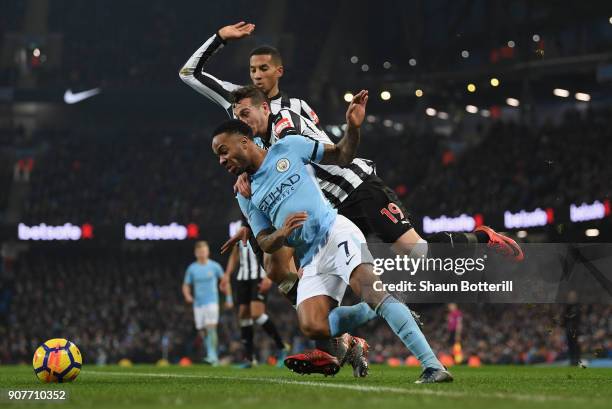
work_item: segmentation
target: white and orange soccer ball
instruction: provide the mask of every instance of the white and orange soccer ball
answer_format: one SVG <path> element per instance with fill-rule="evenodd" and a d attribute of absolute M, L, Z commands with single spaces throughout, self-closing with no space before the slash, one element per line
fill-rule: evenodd
<path fill-rule="evenodd" d="M 34 371 L 39 380 L 46 383 L 53 382 L 71 382 L 79 375 L 82 364 L 82 356 L 77 346 L 73 343 L 65 339 L 59 338 L 55 338 L 47 341 L 40 345 L 34 353 L 33 362 Z"/>

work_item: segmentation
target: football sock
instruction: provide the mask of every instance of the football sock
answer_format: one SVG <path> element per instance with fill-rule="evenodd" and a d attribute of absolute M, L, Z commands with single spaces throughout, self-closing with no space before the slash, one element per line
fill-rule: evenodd
<path fill-rule="evenodd" d="M 375 310 L 378 315 L 385 319 L 391 328 L 406 346 L 419 361 L 424 369 L 429 367 L 438 368 L 444 368 L 435 355 L 412 315 L 408 307 L 389 294 L 376 308 Z"/>
<path fill-rule="evenodd" d="M 262 326 L 266 333 L 275 341 L 276 347 L 280 350 L 284 348 L 284 344 L 280 336 L 274 323 L 270 320 L 268 315 L 264 313 L 255 320 L 257 324 Z"/>
<path fill-rule="evenodd" d="M 472 257 L 476 249 L 476 243 L 488 243 L 488 236 L 484 232 L 468 233 L 444 232 L 440 232 L 426 237 L 427 242 L 434 245 L 429 245 L 429 252 L 431 257 L 438 257 L 442 258 L 451 257 Z M 482 234 L 486 235 L 486 240 L 483 242 L 483 239 Z"/>
<path fill-rule="evenodd" d="M 245 352 L 245 360 L 250 361 L 254 360 L 254 344 L 253 337 L 254 339 L 253 320 L 251 319 L 240 319 L 241 342 L 244 346 Z"/>
<path fill-rule="evenodd" d="M 206 335 L 205 340 L 206 338 L 207 356 L 208 360 L 214 362 L 218 361 L 218 351 L 217 353 L 218 341 L 217 332 L 216 328 L 207 328 Z"/>
<path fill-rule="evenodd" d="M 330 313 L 328 317 L 330 332 L 331 337 L 336 337 L 344 333 L 350 333 L 355 329 L 376 317 L 376 313 L 364 302 L 351 306 L 340 306 L 333 309 Z"/>

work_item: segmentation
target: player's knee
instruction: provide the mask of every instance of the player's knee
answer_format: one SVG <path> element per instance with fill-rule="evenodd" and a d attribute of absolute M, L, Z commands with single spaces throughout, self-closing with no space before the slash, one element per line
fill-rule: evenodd
<path fill-rule="evenodd" d="M 360 264 L 352 273 L 350 279 L 350 285 L 353 292 L 372 307 L 376 306 L 380 302 L 386 297 L 387 293 L 386 291 L 381 291 L 380 287 L 375 284 L 381 280 L 374 274 L 371 264 Z"/>

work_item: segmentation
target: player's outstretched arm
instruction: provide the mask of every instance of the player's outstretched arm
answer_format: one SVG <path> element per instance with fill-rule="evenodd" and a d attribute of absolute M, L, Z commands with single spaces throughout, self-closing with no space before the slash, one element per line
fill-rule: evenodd
<path fill-rule="evenodd" d="M 249 35 L 253 32 L 255 25 L 243 22 L 227 26 L 222 28 L 205 42 L 187 61 L 181 69 L 179 73 L 181 80 L 198 92 L 222 107 L 231 116 L 232 99 L 230 93 L 241 86 L 232 83 L 220 80 L 210 74 L 203 72 L 203 67 L 210 57 L 220 50 L 228 40 L 238 39 Z"/>
<path fill-rule="evenodd" d="M 336 145 L 325 145 L 323 157 L 320 164 L 333 164 L 343 166 L 349 165 L 355 157 L 360 140 L 360 128 L 365 118 L 366 108 L 368 97 L 368 90 L 362 90 L 354 96 L 347 110 L 346 114 L 347 128 L 344 136 Z"/>
<path fill-rule="evenodd" d="M 308 217 L 307 212 L 298 212 L 290 215 L 286 218 L 282 227 L 276 230 L 270 228 L 260 231 L 256 238 L 259 245 L 264 252 L 269 253 L 273 253 L 285 245 L 288 237 L 294 230 L 302 226 Z"/>

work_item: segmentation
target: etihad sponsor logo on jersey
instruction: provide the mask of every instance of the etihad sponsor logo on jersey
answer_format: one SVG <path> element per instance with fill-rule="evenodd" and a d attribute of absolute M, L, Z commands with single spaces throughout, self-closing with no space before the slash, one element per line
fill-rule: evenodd
<path fill-rule="evenodd" d="M 264 213 L 278 204 L 283 200 L 289 196 L 295 189 L 295 185 L 299 182 L 301 178 L 299 174 L 293 174 L 285 179 L 278 185 L 269 192 L 262 200 L 259 204 L 259 209 Z"/>

